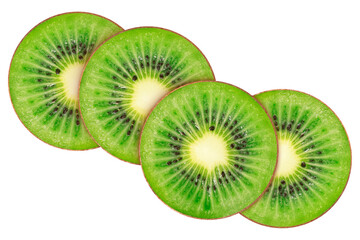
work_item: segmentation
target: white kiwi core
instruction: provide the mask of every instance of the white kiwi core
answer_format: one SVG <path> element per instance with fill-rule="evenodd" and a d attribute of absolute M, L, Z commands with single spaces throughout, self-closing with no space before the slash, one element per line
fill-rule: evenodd
<path fill-rule="evenodd" d="M 295 147 L 294 149 L 293 144 L 291 141 L 284 139 L 279 139 L 279 149 L 278 162 L 275 174 L 277 176 L 283 176 L 285 177 L 289 175 L 294 173 L 300 162 L 300 158 L 296 152 Z"/>
<path fill-rule="evenodd" d="M 140 114 L 144 116 L 148 115 L 148 114 L 155 105 L 169 90 L 163 85 L 156 80 L 152 79 L 144 79 L 140 81 L 139 81 L 134 84 L 134 91 L 132 95 L 131 105 L 133 109 L 134 109 Z"/>
<path fill-rule="evenodd" d="M 190 153 L 192 161 L 202 166 L 210 171 L 214 169 L 217 166 L 227 163 L 228 155 L 228 151 L 227 151 L 225 142 L 223 138 L 215 134 L 211 133 L 206 133 L 190 145 Z"/>
<path fill-rule="evenodd" d="M 84 68 L 84 64 L 78 63 L 74 63 L 66 68 L 61 74 L 60 76 L 61 80 L 64 85 L 65 94 L 67 98 L 71 100 L 78 101 L 78 96 L 79 86 L 81 78 L 82 73 Z"/>

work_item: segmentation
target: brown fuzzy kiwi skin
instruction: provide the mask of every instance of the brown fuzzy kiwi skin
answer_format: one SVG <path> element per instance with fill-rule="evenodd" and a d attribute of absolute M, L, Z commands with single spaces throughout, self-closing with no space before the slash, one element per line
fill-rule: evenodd
<path fill-rule="evenodd" d="M 259 93 L 254 95 L 254 96 L 262 93 L 279 90 L 286 90 L 293 91 L 305 94 L 314 98 L 319 101 L 331 110 L 337 118 L 342 126 L 344 130 L 348 140 L 350 149 L 350 166 L 348 178 L 342 191 L 337 199 L 333 204 L 333 205 L 320 215 L 317 217 L 307 222 L 293 226 L 286 226 L 282 227 L 276 226 L 272 226 L 260 223 L 253 220 L 247 217 L 240 212 L 238 213 L 247 219 L 257 224 L 268 227 L 274 228 L 278 228 L 282 229 L 291 228 L 302 226 L 312 222 L 316 220 L 324 215 L 336 204 L 341 197 L 344 192 L 350 178 L 352 165 L 352 150 L 349 137 L 347 132 L 343 124 L 340 119 L 336 114 L 329 106 L 319 99 L 315 97 L 310 94 L 297 90 L 289 89 L 274 89 L 272 90 L 263 91 Z M 253 203 L 254 204 L 260 199 L 260 197 L 258 200 Z"/>
<path fill-rule="evenodd" d="M 208 60 L 201 50 L 191 41 L 187 38 L 180 34 L 171 30 L 163 28 L 151 26 L 143 26 L 141 27 L 137 27 L 128 29 L 120 32 L 110 37 L 98 46 L 93 52 L 90 56 L 83 70 L 81 75 L 81 79 L 79 83 L 78 94 L 80 91 L 80 87 L 83 74 L 89 61 L 94 54 L 101 46 L 114 37 L 120 34 L 130 30 L 145 28 L 153 28 L 160 29 L 171 32 L 183 38 L 193 45 L 202 55 L 205 59 L 209 66 L 211 71 L 214 78 L 214 80 L 207 80 L 210 81 L 216 81 L 215 77 L 214 72 Z M 119 158 L 115 156 L 106 150 L 102 148 L 103 150 L 112 156 L 124 162 L 136 165 L 141 165 L 141 160 L 139 164 L 137 163 L 129 162 Z M 81 112 L 81 108 L 80 101 L 79 102 L 79 110 L 82 121 L 84 122 L 83 116 L 82 116 Z M 85 124 L 84 125 L 85 127 L 96 144 L 101 147 L 97 142 L 91 135 Z M 168 93 L 157 102 L 159 102 L 170 93 L 175 90 L 177 89 L 177 88 Z M 142 130 L 141 129 L 140 135 L 139 142 L 138 146 L 140 146 L 140 142 Z M 151 110 L 148 115 L 150 114 L 154 108 L 159 103 L 156 103 L 154 107 Z M 180 87 L 190 84 L 195 82 L 192 82 L 181 86 Z M 148 117 L 149 116 L 147 116 L 143 124 L 144 125 Z M 142 127 L 143 130 L 143 125 Z"/>
<path fill-rule="evenodd" d="M 17 46 L 11 59 L 10 66 L 9 64 L 8 79 L 8 91 L 10 97 L 10 70 L 16 52 L 23 41 L 30 32 L 44 22 L 55 17 L 68 14 L 77 13 L 81 13 L 88 14 L 100 17 L 107 20 L 111 22 L 120 28 L 123 29 L 122 27 L 113 21 L 103 16 L 96 14 L 88 12 L 76 11 L 72 12 L 67 12 L 55 15 L 44 20 L 39 23 L 29 30 Z M 98 146 L 93 148 L 87 149 L 79 149 L 81 150 L 69 149 L 60 147 L 52 145 L 42 140 L 29 130 L 21 120 L 15 110 L 11 97 L 10 98 L 10 100 L 12 104 L 12 106 L 17 117 L 26 129 L 34 136 L 41 141 L 49 145 L 50 146 L 60 149 L 71 151 L 85 151 L 95 149 L 100 147 Z M 81 120 L 84 122 L 81 116 Z M 87 129 L 84 123 L 86 131 Z M 79 107 L 79 111 L 80 113 L 80 109 Z"/>
<path fill-rule="evenodd" d="M 274 170 L 271 178 L 264 190 L 254 202 L 240 211 L 231 215 L 218 218 L 210 218 L 210 219 L 194 217 L 195 216 L 190 216 L 180 212 L 172 208 L 159 198 L 151 187 L 149 183 L 148 184 L 155 196 L 167 206 L 174 211 L 183 215 L 184 216 L 200 220 L 214 220 L 227 218 L 235 215 L 244 211 L 250 207 L 256 202 L 263 196 L 273 180 L 278 162 L 279 152 L 279 147 L 277 143 L 277 157 Z M 181 88 L 191 84 L 202 82 L 214 82 L 210 80 L 201 80 L 203 81 L 198 81 L 190 83 L 188 83 L 177 88 L 168 93 L 156 103 L 156 105 L 152 108 L 145 121 L 140 134 L 140 139 L 138 147 L 138 153 L 140 161 L 140 166 L 141 164 L 141 156 L 140 152 L 141 138 L 144 128 L 145 125 L 150 115 L 154 109 L 162 100 L 175 91 Z M 216 82 L 221 83 L 229 85 L 237 88 L 245 92 L 246 93 L 259 103 L 259 104 L 264 110 L 268 117 L 271 119 L 270 115 L 268 113 L 258 100 L 247 92 L 240 88 L 232 84 L 231 84 L 224 82 L 218 81 Z M 275 134 L 276 140 L 278 143 L 278 137 L 273 122 L 271 121 L 271 123 Z M 148 182 L 145 176 L 145 174 L 142 167 L 142 169 L 143 175 L 146 181 Z"/>

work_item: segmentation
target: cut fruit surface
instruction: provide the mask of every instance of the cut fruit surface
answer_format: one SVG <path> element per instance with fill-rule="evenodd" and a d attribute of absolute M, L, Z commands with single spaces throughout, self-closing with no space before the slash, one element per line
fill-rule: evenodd
<path fill-rule="evenodd" d="M 143 123 L 149 112 L 157 102 L 168 92 L 184 84 L 200 80 L 215 80 L 210 65 L 200 51 L 189 41 L 176 33 L 163 29 L 146 27 L 127 30 L 106 41 L 94 54 L 89 61 L 83 75 L 80 90 L 80 105 L 83 118 L 89 131 L 97 143 L 104 149 L 118 158 L 133 163 L 139 164 L 138 151 L 138 145 L 140 133 Z"/>
<path fill-rule="evenodd" d="M 271 180 L 277 160 L 277 142 L 273 126 L 269 117 L 259 103 L 250 95 L 238 88 L 224 83 L 203 81 L 186 85 L 177 89 L 161 100 L 150 114 L 144 126 L 141 137 L 140 148 L 141 164 L 146 178 L 154 193 L 166 204 L 177 211 L 193 217 L 210 219 L 229 216 L 243 210 L 259 197 Z"/>
<path fill-rule="evenodd" d="M 276 227 L 290 227 L 300 225 L 316 219 L 333 206 L 345 188 L 349 176 L 351 164 L 351 152 L 348 137 L 339 119 L 327 106 L 317 99 L 304 93 L 288 90 L 275 90 L 262 93 L 254 96 L 260 101 L 271 116 L 278 134 L 279 146 L 279 160 L 274 179 L 271 185 L 263 196 L 251 207 L 242 213 L 246 217 L 261 224 Z"/>
<path fill-rule="evenodd" d="M 9 87 L 11 99 L 15 110 L 18 116 L 27 129 L 40 139 L 54 146 L 67 149 L 78 150 L 94 148 L 98 146 L 88 133 L 80 117 L 78 105 L 78 92 L 81 75 L 87 60 L 97 46 L 111 36 L 122 30 L 118 25 L 102 17 L 87 13 L 68 13 L 66 14 L 58 15 L 46 20 L 35 27 L 27 34 L 19 45 L 13 57 L 9 74 Z"/>

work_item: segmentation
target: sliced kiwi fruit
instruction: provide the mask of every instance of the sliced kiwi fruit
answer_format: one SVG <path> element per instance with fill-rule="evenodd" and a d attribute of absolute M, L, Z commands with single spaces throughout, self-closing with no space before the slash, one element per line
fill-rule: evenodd
<path fill-rule="evenodd" d="M 275 90 L 262 93 L 255 96 L 261 103 L 272 117 L 278 135 L 279 149 L 279 160 L 274 179 L 264 195 L 251 207 L 242 213 L 246 217 L 260 224 L 276 227 L 289 227 L 301 225 L 316 219 L 333 206 L 342 193 L 349 177 L 351 164 L 351 153 L 349 141 L 343 126 L 335 114 L 323 103 L 317 99 L 307 94 L 290 90 Z"/>
<path fill-rule="evenodd" d="M 171 31 L 158 28 L 145 27 L 127 30 L 113 37 L 99 47 L 90 59 L 83 73 L 80 89 L 80 103 L 81 113 L 87 128 L 97 143 L 109 153 L 124 161 L 139 164 L 138 145 L 141 128 L 146 117 L 157 101 L 167 93 L 175 88 L 187 83 L 205 79 L 214 80 L 213 72 L 208 62 L 198 48 L 185 38 Z"/>
<path fill-rule="evenodd" d="M 81 119 L 78 104 L 78 88 L 82 72 L 86 62 L 97 46 L 111 36 L 123 29 L 109 20 L 97 15 L 86 13 L 67 13 L 52 17 L 42 22 L 32 29 L 23 39 L 15 51 L 11 64 L 9 74 L 9 87 L 11 99 L 15 110 L 18 116 L 27 129 L 40 139 L 49 144 L 61 148 L 75 150 L 90 149 L 98 146 L 88 133 Z"/>
<path fill-rule="evenodd" d="M 176 211 L 192 217 L 210 219 L 226 217 L 235 214 L 247 207 L 259 197 L 269 184 L 276 166 L 277 156 L 277 144 L 275 131 L 268 115 L 259 103 L 251 96 L 239 88 L 225 83 L 201 81 L 178 88 L 160 101 L 150 114 L 144 126 L 141 137 L 140 150 L 141 163 L 144 174 L 150 186 L 156 195 L 165 203 Z"/>

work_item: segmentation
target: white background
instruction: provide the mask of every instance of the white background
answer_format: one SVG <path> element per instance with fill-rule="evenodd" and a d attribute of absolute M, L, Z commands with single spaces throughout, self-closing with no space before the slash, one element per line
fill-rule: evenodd
<path fill-rule="evenodd" d="M 342 238 L 359 239 L 359 214 L 360 185 L 359 142 L 360 126 L 359 101 L 360 59 L 360 8 L 359 1 L 290 1 L 185 1 L 120 1 L 66 1 L 18 1 L 10 0 L 1 3 L 0 68 L 0 147 L 0 240 L 21 239 L 68 239 L 159 239 L 337 239 Z M 9 100 L 7 77 L 12 54 L 23 36 L 34 26 L 48 17 L 68 11 L 85 11 L 100 14 L 116 22 L 125 29 L 141 26 L 157 26 L 173 30 L 187 37 L 201 49 L 211 63 L 217 80 L 232 83 L 253 94 L 266 90 L 281 88 L 295 89 L 309 93 L 325 102 L 336 112 L 347 130 L 353 148 L 353 160 L 352 173 L 346 190 L 335 206 L 321 218 L 303 226 L 287 229 L 279 229 L 262 226 L 249 221 L 238 214 L 221 220 L 198 220 L 181 215 L 165 205 L 154 195 L 144 178 L 141 167 L 118 160 L 100 149 L 78 152 L 63 150 L 45 144 L 29 133 L 17 118 Z"/>

